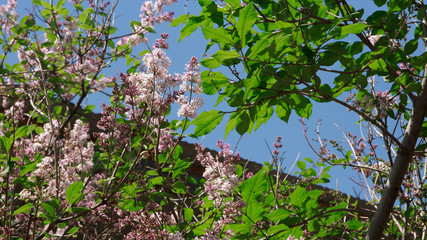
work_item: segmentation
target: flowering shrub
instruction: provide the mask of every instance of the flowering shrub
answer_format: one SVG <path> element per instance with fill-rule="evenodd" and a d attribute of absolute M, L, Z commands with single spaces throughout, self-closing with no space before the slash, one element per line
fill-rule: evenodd
<path fill-rule="evenodd" d="M 197 58 L 193 57 L 187 65 L 185 73 L 172 75 L 168 72 L 171 62 L 166 53 L 168 34 L 164 34 L 138 59 L 131 55 L 138 45 L 148 42 L 147 36 L 157 23 L 173 20 L 173 13 L 163 11 L 165 6 L 172 5 L 174 1 L 143 2 L 141 9 L 141 21 L 132 23 L 133 32 L 123 36 L 114 36 L 116 28 L 112 25 L 116 4 L 104 1 L 69 1 L 69 5 L 64 1 L 58 1 L 54 5 L 44 1 L 33 0 L 35 12 L 20 19 L 15 9 L 17 5 L 16 0 L 0 6 L 2 27 L 1 84 L 3 112 L 0 116 L 1 151 L 0 160 L 1 183 L 0 188 L 1 200 L 0 234 L 1 238 L 41 239 L 45 237 L 65 238 L 75 236 L 95 239 L 121 237 L 128 239 L 178 239 L 188 233 L 183 223 L 192 221 L 193 216 L 189 214 L 191 200 L 200 194 L 186 188 L 187 181 L 186 170 L 191 164 L 187 159 L 179 159 L 181 148 L 177 144 L 183 133 L 175 133 L 178 128 L 186 129 L 189 119 L 197 117 L 196 111 L 204 103 L 201 98 L 196 97 L 202 90 Z M 90 126 L 85 114 L 90 113 L 92 106 L 81 109 L 82 102 L 90 94 L 103 91 L 107 87 L 113 88 L 110 105 L 104 104 L 101 115 L 95 126 Z M 122 58 L 131 59 L 134 63 L 133 67 L 118 77 L 105 75 L 102 70 Z M 184 117 L 180 124 L 168 122 L 166 118 L 173 103 L 181 105 L 177 115 Z M 19 60 L 17 64 L 11 65 L 6 56 L 16 53 Z"/>

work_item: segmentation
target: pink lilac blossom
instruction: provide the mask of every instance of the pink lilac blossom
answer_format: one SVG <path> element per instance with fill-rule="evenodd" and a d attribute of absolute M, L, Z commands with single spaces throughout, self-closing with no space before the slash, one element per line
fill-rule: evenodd
<path fill-rule="evenodd" d="M 234 222 L 235 217 L 242 215 L 240 211 L 244 205 L 244 201 L 237 201 L 237 202 L 226 200 L 226 198 L 231 196 L 234 190 L 240 182 L 240 180 L 235 173 L 237 163 L 240 159 L 239 153 L 234 154 L 229 144 L 225 144 L 221 141 L 217 141 L 217 145 L 221 150 L 218 154 L 218 159 L 214 159 L 210 152 L 205 152 L 203 146 L 196 144 L 196 149 L 198 153 L 196 158 L 206 168 L 202 176 L 206 179 L 204 192 L 208 194 L 208 199 L 213 201 L 214 207 L 223 210 L 223 215 L 218 220 L 213 223 L 212 229 L 208 229 L 204 235 L 197 239 L 221 239 L 228 238 L 234 235 L 232 230 L 223 231 L 226 226 Z M 220 238 L 221 233 L 224 235 Z"/>
<path fill-rule="evenodd" d="M 91 82 L 92 88 L 94 92 L 98 91 L 102 91 L 110 84 L 114 83 L 116 80 L 116 78 L 114 77 L 108 76 L 110 77 L 103 77 L 98 79 Z"/>
<path fill-rule="evenodd" d="M 24 109 L 25 105 L 23 100 L 19 100 L 15 102 L 15 104 L 10 108 L 5 110 L 5 115 L 6 117 L 11 119 L 16 123 L 17 123 L 24 120 Z"/>
<path fill-rule="evenodd" d="M 121 231 L 125 231 L 130 228 L 131 230 L 123 238 L 127 240 L 152 239 L 172 239 L 173 234 L 171 234 L 162 226 L 170 226 L 175 224 L 175 222 L 171 216 L 171 215 L 164 213 L 159 213 L 157 216 L 147 211 L 149 210 L 145 208 L 138 211 L 130 212 L 126 211 L 121 213 L 123 216 L 116 225 L 115 227 Z"/>
<path fill-rule="evenodd" d="M 174 12 L 163 12 L 164 8 L 163 10 L 164 5 L 170 6 L 171 5 L 176 2 L 178 1 L 174 0 L 156 0 L 154 4 L 152 1 L 145 1 L 141 6 L 141 10 L 140 8 L 141 14 L 140 13 L 142 28 L 149 27 L 153 28 L 155 22 L 159 24 L 165 21 L 170 22 L 174 19 L 173 18 Z"/>
<path fill-rule="evenodd" d="M 304 240 L 304 237 L 301 236 L 300 238 L 297 238 L 293 236 L 287 236 L 289 237 L 285 240 Z"/>
<path fill-rule="evenodd" d="M 35 193 L 25 189 L 20 193 L 21 199 L 33 199 L 37 197 L 42 200 L 46 200 L 59 194 L 60 198 L 65 198 L 65 191 L 69 185 L 80 180 L 87 181 L 86 176 L 91 170 L 93 166 L 94 147 L 93 142 L 89 141 L 90 136 L 88 135 L 89 128 L 88 124 L 83 124 L 81 120 L 77 120 L 67 139 L 57 140 L 57 145 L 60 150 L 58 154 L 58 168 L 55 168 L 53 153 L 45 152 L 45 154 L 52 154 L 52 156 L 48 155 L 43 157 L 41 161 L 36 166 L 35 170 L 30 173 L 29 177 L 33 182 L 43 181 L 47 183 L 34 189 Z M 58 133 L 60 125 L 58 121 L 53 121 L 53 124 L 48 123 L 44 125 L 44 132 L 34 138 L 33 146 L 35 151 L 41 151 L 47 148 L 51 145 Z M 86 194 L 86 201 L 90 200 L 94 200 L 93 194 L 98 183 L 96 178 L 92 178 L 88 186 L 85 190 Z M 58 184 L 55 180 L 54 174 L 61 174 L 61 180 Z"/>
<path fill-rule="evenodd" d="M 101 115 L 101 119 L 97 123 L 97 127 L 104 132 L 95 132 L 94 135 L 98 140 L 100 145 L 105 148 L 112 146 L 114 148 L 118 148 L 122 146 L 126 145 L 129 140 L 127 134 L 130 129 L 130 125 L 120 124 L 117 122 L 116 115 L 124 113 L 130 109 L 124 108 L 107 106 L 105 103 L 103 103 Z M 112 139 L 117 139 L 117 144 L 111 144 Z"/>
<path fill-rule="evenodd" d="M 74 4 L 79 4 L 84 0 L 68 0 L 71 4 L 76 5 Z"/>
<path fill-rule="evenodd" d="M 166 34 L 162 34 L 162 39 L 158 39 L 152 52 L 145 55 L 143 59 L 146 71 L 134 73 L 122 77 L 125 87 L 124 86 L 125 103 L 128 104 L 130 111 L 126 113 L 127 117 L 132 120 L 139 119 L 143 112 L 130 106 L 139 106 L 142 102 L 147 109 L 154 116 L 159 116 L 168 110 L 170 104 L 175 101 L 181 106 L 178 111 L 177 115 L 192 118 L 198 117 L 196 112 L 203 104 L 203 99 L 198 97 L 190 98 L 184 95 L 188 91 L 191 97 L 194 94 L 199 94 L 202 90 L 198 63 L 197 58 L 193 57 L 190 62 L 186 67 L 187 72 L 182 75 L 177 74 L 173 79 L 168 72 L 171 62 L 169 58 L 163 50 L 167 47 L 165 40 L 169 36 Z M 180 91 L 172 91 L 180 83 Z"/>
<path fill-rule="evenodd" d="M 231 224 L 235 223 L 235 218 L 242 215 L 241 209 L 246 205 L 243 201 L 240 200 L 235 202 L 233 201 L 226 201 L 223 205 L 223 213 L 221 217 L 217 221 L 213 222 L 212 227 L 205 230 L 206 233 L 200 237 L 196 238 L 200 240 L 215 239 L 232 239 L 230 238 L 236 234 L 230 229 L 225 230 L 225 228 Z"/>
<path fill-rule="evenodd" d="M 182 75 L 176 75 L 176 78 L 181 82 L 180 89 L 183 92 L 188 91 L 192 94 L 196 94 L 198 95 L 204 90 L 201 86 L 202 82 L 197 59 L 196 57 L 192 57 L 190 61 L 186 66 L 186 72 Z M 204 104 L 203 99 L 198 97 L 194 97 L 189 101 L 187 96 L 180 95 L 177 100 L 181 107 L 178 111 L 178 117 L 184 116 L 190 118 L 196 118 L 197 116 L 196 111 Z"/>
<path fill-rule="evenodd" d="M 399 66 L 400 70 L 396 71 L 397 74 L 400 75 L 402 74 L 402 71 L 409 71 L 409 73 L 414 74 L 415 74 L 415 68 L 411 67 L 411 64 L 400 63 Z"/>
<path fill-rule="evenodd" d="M 172 130 L 170 130 L 167 128 L 163 129 L 160 129 L 160 133 L 159 142 L 158 148 L 160 153 L 164 151 L 173 147 L 174 143 L 174 139 L 172 133 L 171 135 Z M 158 132 L 157 128 L 153 131 Z"/>
<path fill-rule="evenodd" d="M 282 148 L 281 139 L 282 139 L 279 135 L 276 139 L 276 142 L 273 143 L 274 148 L 276 148 L 272 151 L 273 157 L 273 161 L 276 162 L 277 162 L 278 158 L 279 153 L 280 155 L 279 148 Z"/>
<path fill-rule="evenodd" d="M 7 33 L 7 34 L 11 35 L 11 28 L 12 28 L 18 24 L 17 18 L 19 17 L 19 13 L 15 10 L 17 7 L 17 0 L 8 0 L 6 5 L 0 5 L 0 26 L 1 24 L 3 31 L 4 29 Z"/>

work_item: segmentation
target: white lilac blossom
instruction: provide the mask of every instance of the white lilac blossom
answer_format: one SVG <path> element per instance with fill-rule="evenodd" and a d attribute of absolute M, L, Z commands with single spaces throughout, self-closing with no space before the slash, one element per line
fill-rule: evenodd
<path fill-rule="evenodd" d="M 59 194 L 60 197 L 65 198 L 65 190 L 74 182 L 81 180 L 87 181 L 86 176 L 91 170 L 93 166 L 94 147 L 93 142 L 89 141 L 90 136 L 88 135 L 89 128 L 88 124 L 83 124 L 82 120 L 77 120 L 69 134 L 69 137 L 61 140 L 57 139 L 57 146 L 60 150 L 58 154 L 58 166 L 55 168 L 54 152 L 43 152 L 48 155 L 43 157 L 29 177 L 32 181 L 36 182 L 41 181 L 46 183 L 34 189 L 35 193 L 30 193 L 27 188 L 20 193 L 21 199 L 31 199 L 35 197 L 46 200 Z M 52 123 L 48 123 L 44 125 L 44 132 L 39 135 L 34 139 L 33 144 L 34 151 L 44 151 L 49 148 L 59 132 L 60 124 L 57 120 Z M 95 199 L 93 195 L 97 185 L 96 177 L 90 181 L 85 190 L 86 194 L 86 201 Z M 56 181 L 55 174 L 60 174 L 61 178 L 59 182 Z"/>
<path fill-rule="evenodd" d="M 240 180 L 235 173 L 237 163 L 240 159 L 239 153 L 234 154 L 229 144 L 225 144 L 221 141 L 217 141 L 217 145 L 221 150 L 218 154 L 218 158 L 214 159 L 210 152 L 204 152 L 204 147 L 196 144 L 197 158 L 206 169 L 202 176 L 206 179 L 204 192 L 208 194 L 208 199 L 213 201 L 214 207 L 223 211 L 223 215 L 218 220 L 214 222 L 211 229 L 207 229 L 205 234 L 197 239 L 220 239 L 229 238 L 235 234 L 230 230 L 223 231 L 227 225 L 234 223 L 234 219 L 242 214 L 240 210 L 244 207 L 244 201 L 238 201 L 237 202 L 226 199 L 232 196 L 234 190 L 240 182 Z"/>
<path fill-rule="evenodd" d="M 200 94 L 203 90 L 201 86 L 202 81 L 200 75 L 198 62 L 196 57 L 192 57 L 190 61 L 186 66 L 186 72 L 182 75 L 176 75 L 176 78 L 180 80 L 181 83 L 180 88 L 181 92 L 189 91 L 191 93 L 191 97 L 194 94 Z M 184 116 L 190 118 L 196 118 L 197 116 L 196 112 L 204 103 L 202 98 L 197 97 L 193 97 L 190 101 L 187 96 L 180 95 L 177 100 L 181 107 L 178 111 L 178 116 Z"/>
<path fill-rule="evenodd" d="M 2 26 L 2 29 L 6 31 L 9 34 L 11 34 L 11 29 L 18 24 L 17 18 L 20 16 L 16 10 L 17 6 L 17 0 L 8 0 L 6 5 L 0 5 L 0 26 Z"/>
<path fill-rule="evenodd" d="M 205 184 L 205 190 L 208 194 L 210 200 L 215 200 L 214 205 L 218 206 L 221 201 L 220 196 L 230 196 L 235 187 L 239 184 L 240 180 L 235 173 L 235 169 L 237 161 L 240 160 L 239 154 L 234 155 L 230 148 L 230 145 L 228 144 L 223 145 L 221 141 L 218 141 L 217 147 L 218 145 L 221 149 L 218 156 L 223 158 L 223 161 L 219 161 L 218 159 L 214 159 L 210 153 L 203 153 L 204 148 L 202 146 L 198 146 L 198 153 L 197 158 L 205 168 L 205 172 L 203 173 L 203 177 L 207 180 Z"/>
<path fill-rule="evenodd" d="M 368 39 L 372 45 L 375 45 L 382 36 L 383 35 L 370 35 L 368 38 Z"/>
<path fill-rule="evenodd" d="M 171 61 L 163 49 L 167 49 L 167 42 L 163 41 L 169 36 L 166 34 L 161 34 L 162 38 L 157 40 L 153 47 L 153 51 L 144 55 L 143 60 L 146 71 L 133 73 L 121 76 L 124 84 L 124 90 L 125 102 L 129 108 L 129 111 L 125 113 L 130 120 L 135 120 L 140 119 L 141 114 L 145 111 L 149 111 L 152 116 L 160 116 L 168 110 L 171 103 L 176 102 L 181 106 L 177 113 L 178 115 L 190 118 L 197 118 L 196 112 L 203 104 L 203 99 L 198 97 L 193 96 L 202 93 L 201 80 L 198 63 L 196 57 L 192 57 L 190 61 L 186 66 L 186 71 L 183 75 L 177 74 L 173 77 L 168 71 Z M 140 106 L 142 103 L 145 109 L 140 109 L 134 107 Z M 179 84 L 179 91 L 174 90 Z"/>

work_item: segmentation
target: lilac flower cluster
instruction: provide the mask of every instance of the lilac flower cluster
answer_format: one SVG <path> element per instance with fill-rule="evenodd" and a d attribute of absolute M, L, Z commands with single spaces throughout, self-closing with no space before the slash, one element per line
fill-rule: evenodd
<path fill-rule="evenodd" d="M 2 30 L 8 32 L 6 33 L 11 34 L 11 28 L 18 24 L 17 19 L 19 16 L 18 12 L 16 11 L 17 5 L 17 0 L 8 0 L 6 5 L 0 5 L 0 26 L 2 26 Z"/>
<path fill-rule="evenodd" d="M 101 114 L 103 115 L 97 124 L 98 128 L 104 131 L 94 133 L 94 135 L 98 140 L 100 145 L 105 148 L 108 148 L 108 146 L 112 146 L 114 149 L 118 149 L 118 148 L 127 144 L 129 137 L 128 139 L 127 132 L 128 134 L 131 126 L 123 124 L 118 123 L 116 118 L 117 114 L 122 114 L 128 110 L 127 108 L 108 106 L 104 103 L 103 105 Z M 111 142 L 114 138 L 116 142 Z"/>
<path fill-rule="evenodd" d="M 17 100 L 14 105 L 8 109 L 5 110 L 5 117 L 13 120 L 15 124 L 20 122 L 24 120 L 24 109 L 25 105 L 23 100 Z M 5 105 L 4 103 L 3 107 Z"/>
<path fill-rule="evenodd" d="M 243 201 L 236 201 L 230 200 L 234 190 L 241 181 L 235 173 L 237 163 L 240 159 L 239 153 L 234 154 L 229 144 L 225 144 L 221 141 L 217 141 L 217 146 L 221 149 L 218 154 L 218 158 L 214 159 L 210 152 L 205 152 L 205 148 L 203 146 L 196 144 L 197 158 L 206 169 L 202 176 L 206 179 L 204 192 L 208 194 L 208 199 L 213 201 L 214 207 L 218 209 L 222 209 L 222 215 L 218 220 L 214 222 L 212 228 L 206 230 L 206 234 L 197 239 L 219 239 L 221 232 L 224 236 L 229 237 L 234 235 L 233 231 L 229 230 L 224 231 L 224 228 L 228 225 L 234 223 L 234 219 L 239 216 L 241 216 L 241 210 L 245 204 Z"/>
<path fill-rule="evenodd" d="M 123 215 L 116 227 L 118 229 L 125 231 L 130 228 L 133 229 L 123 237 L 126 240 L 146 240 L 150 239 L 154 240 L 159 239 L 173 239 L 169 237 L 174 235 L 169 232 L 169 231 L 162 227 L 162 225 L 170 226 L 176 224 L 171 215 L 160 213 L 160 217 L 152 213 L 148 213 L 149 212 L 144 209 L 126 214 L 119 209 L 119 215 Z M 177 238 L 176 234 L 174 237 Z"/>
<path fill-rule="evenodd" d="M 129 110 L 126 114 L 129 119 L 140 119 L 142 115 L 145 111 L 149 111 L 152 117 L 160 117 L 168 111 L 170 104 L 176 102 L 181 106 L 178 112 L 178 116 L 184 116 L 190 118 L 198 117 L 196 112 L 203 104 L 203 99 L 192 96 L 196 94 L 202 93 L 201 80 L 198 63 L 196 57 L 192 57 L 190 61 L 186 66 L 186 72 L 182 74 L 177 74 L 173 77 L 168 71 L 171 61 L 164 51 L 168 46 L 166 41 L 168 34 L 162 34 L 162 38 L 157 40 L 154 44 L 152 52 L 146 54 L 143 58 L 145 68 L 144 72 L 133 73 L 127 76 L 122 78 L 124 85 L 124 89 L 123 93 L 125 97 L 125 103 L 129 106 Z M 141 106 L 145 106 L 139 110 L 131 106 Z M 179 91 L 173 89 L 179 85 Z"/>
<path fill-rule="evenodd" d="M 214 159 L 213 156 L 208 152 L 204 152 L 204 147 L 200 145 L 196 145 L 197 151 L 198 151 L 197 158 L 205 168 L 205 171 L 202 176 L 206 179 L 205 188 L 205 192 L 207 192 L 209 196 L 209 200 L 214 200 L 214 205 L 219 208 L 222 203 L 223 197 L 230 197 L 235 187 L 239 184 L 240 180 L 235 173 L 236 164 L 240 159 L 239 153 L 233 154 L 229 144 L 223 144 L 222 141 L 218 141 L 217 145 L 221 150 L 217 156 L 224 160 Z"/>
<path fill-rule="evenodd" d="M 196 110 L 198 110 L 204 103 L 203 99 L 198 97 L 191 98 L 193 93 L 199 95 L 203 90 L 201 84 L 202 83 L 201 79 L 201 75 L 199 71 L 199 66 L 196 57 L 192 57 L 190 61 L 186 66 L 186 72 L 182 75 L 176 75 L 176 79 L 180 79 L 181 86 L 180 84 L 180 92 L 190 91 L 190 99 L 182 94 L 178 97 L 177 101 L 181 106 L 178 112 L 178 116 L 184 116 L 190 118 L 196 118 L 197 116 Z"/>
<path fill-rule="evenodd" d="M 278 161 L 278 155 L 280 154 L 279 149 L 282 148 L 281 139 L 282 139 L 281 136 L 279 136 L 276 138 L 276 142 L 273 143 L 273 147 L 276 148 L 272 151 L 273 157 L 273 161 L 276 162 Z"/>
<path fill-rule="evenodd" d="M 48 200 L 54 197 L 65 198 L 65 191 L 69 185 L 79 180 L 90 181 L 86 188 L 87 196 L 86 200 L 94 200 L 93 192 L 98 185 L 95 179 L 90 180 L 86 178 L 93 166 L 93 159 L 94 153 L 93 142 L 89 141 L 88 124 L 83 124 L 81 120 L 77 120 L 67 139 L 58 140 L 56 144 L 60 149 L 58 156 L 58 160 L 57 167 L 55 167 L 55 158 L 54 153 L 47 152 L 28 177 L 33 181 L 44 184 L 31 190 L 26 188 L 20 192 L 21 199 L 29 199 L 34 200 L 39 199 L 44 200 Z M 48 123 L 44 125 L 44 132 L 36 137 L 30 146 L 33 146 L 35 152 L 44 152 L 52 145 L 51 141 L 58 132 L 60 124 L 55 120 L 52 124 Z M 55 174 L 61 175 L 61 181 L 55 181 Z"/>

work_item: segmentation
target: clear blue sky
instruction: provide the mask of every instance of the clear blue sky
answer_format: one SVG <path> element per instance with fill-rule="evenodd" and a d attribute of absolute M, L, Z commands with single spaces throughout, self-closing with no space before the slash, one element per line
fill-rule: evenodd
<path fill-rule="evenodd" d="M 230 143 L 234 148 L 239 141 L 237 149 L 244 158 L 261 163 L 265 161 L 270 161 L 271 155 L 266 143 L 271 147 L 277 136 L 281 136 L 283 144 L 282 152 L 286 150 L 284 167 L 289 170 L 297 157 L 301 160 L 307 158 L 318 159 L 309 147 L 303 135 L 302 126 L 297 115 L 293 112 L 288 124 L 282 121 L 274 114 L 267 125 L 262 126 L 250 135 L 245 134 L 239 143 L 240 135 L 233 131 L 224 141 Z M 350 113 L 343 107 L 333 103 L 326 104 L 314 104 L 312 117 L 307 122 L 309 138 L 317 138 L 315 132 L 318 119 L 322 119 L 322 124 L 320 130 L 322 138 L 333 139 L 340 141 L 344 139 L 342 134 L 333 123 L 338 124 L 342 130 L 349 131 L 354 134 L 360 136 L 360 129 L 356 122 L 360 119 L 357 115 Z M 178 43 L 179 32 L 183 25 L 176 27 L 169 27 L 169 23 L 165 23 L 160 26 L 156 26 L 157 35 L 153 34 L 147 35 L 152 42 L 163 32 L 169 33 L 169 49 L 167 53 L 172 60 L 171 73 L 176 72 L 181 74 L 184 70 L 184 65 L 192 56 L 196 56 L 200 61 L 203 57 L 204 50 L 207 42 L 199 30 L 190 36 Z M 116 14 L 116 20 L 114 24 L 120 30 L 115 34 L 126 33 L 131 30 L 129 20 L 139 20 L 140 8 L 143 1 L 123 0 L 119 2 Z M 340 167 L 335 167 L 331 172 L 332 178 L 329 187 L 333 188 L 337 186 L 339 190 L 354 195 L 353 187 L 360 191 L 353 182 L 349 180 L 349 176 L 358 177 L 350 171 L 345 171 Z M 229 116 L 225 116 L 221 125 L 204 139 L 200 139 L 206 147 L 217 150 L 215 142 L 219 139 L 224 140 L 225 125 Z M 376 8 L 370 0 L 348 2 L 351 4 L 357 4 L 359 8 L 364 7 L 366 17 L 368 12 L 373 12 Z M 170 10 L 175 12 L 175 18 L 185 13 L 184 1 L 180 1 L 171 7 L 165 7 L 166 11 Z M 108 103 L 109 99 L 98 94 L 89 97 L 86 103 L 99 106 L 104 102 Z M 125 61 L 112 66 L 106 73 L 115 76 L 117 72 L 126 72 L 126 66 Z M 188 0 L 187 13 L 197 15 L 200 11 L 196 0 Z M 207 111 L 211 110 L 216 101 L 216 96 L 205 96 L 205 104 L 202 110 Z M 25 8 L 29 7 L 30 0 L 23 0 L 18 2 L 20 13 L 27 12 Z M 169 119 L 177 118 L 176 110 L 169 115 Z M 186 141 L 194 142 L 199 140 L 191 139 L 186 139 Z M 334 76 L 325 75 L 326 78 L 330 77 L 332 81 Z M 312 142 L 313 146 L 318 147 L 316 143 Z M 101 111 L 98 106 L 95 111 Z M 227 71 L 222 72 L 229 76 Z"/>

